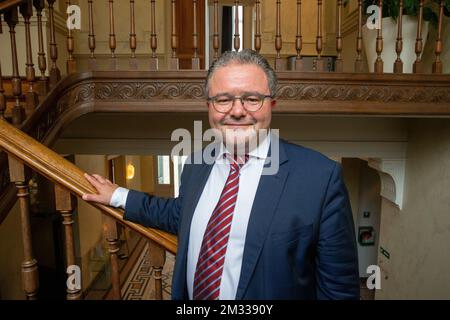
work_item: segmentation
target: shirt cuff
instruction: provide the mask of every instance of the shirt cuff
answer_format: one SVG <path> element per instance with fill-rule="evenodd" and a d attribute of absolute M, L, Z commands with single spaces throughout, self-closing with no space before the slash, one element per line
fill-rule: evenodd
<path fill-rule="evenodd" d="M 129 191 L 130 190 L 122 187 L 117 187 L 119 188 L 116 188 L 112 195 L 110 202 L 110 206 L 117 207 L 121 207 L 119 208 L 125 209 L 126 202 L 128 195 Z"/>

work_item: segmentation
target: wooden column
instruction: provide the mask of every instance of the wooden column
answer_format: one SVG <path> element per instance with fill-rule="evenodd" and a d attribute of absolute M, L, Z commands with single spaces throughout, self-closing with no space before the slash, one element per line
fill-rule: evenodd
<path fill-rule="evenodd" d="M 336 28 L 337 32 L 336 37 L 336 49 L 337 55 L 335 63 L 335 71 L 338 72 L 343 72 L 343 68 L 342 49 L 342 16 L 343 2 L 342 0 L 338 0 L 337 3 L 337 24 Z"/>
<path fill-rule="evenodd" d="M 242 29 L 243 33 L 242 34 L 242 48 L 245 49 L 251 49 L 253 44 L 252 34 L 253 26 L 253 7 L 249 5 L 243 5 L 242 8 L 243 15 L 242 20 L 243 18 Z"/>
<path fill-rule="evenodd" d="M 355 68 L 355 72 L 363 72 L 362 50 L 362 0 L 358 0 L 358 31 L 356 43 L 356 51 Z"/>
<path fill-rule="evenodd" d="M 439 73 L 439 74 L 443 72 L 443 65 L 441 60 L 440 59 L 440 55 L 442 51 L 443 46 L 442 39 L 442 25 L 444 9 L 444 0 L 441 0 L 440 3 L 439 19 L 438 24 L 438 30 L 436 44 L 435 52 L 436 58 L 434 64 L 433 62 L 432 71 L 434 73 Z"/>
<path fill-rule="evenodd" d="M 134 4 L 134 0 L 130 0 L 130 32 L 129 39 L 131 54 L 129 61 L 129 66 L 131 70 L 137 70 L 138 66 L 135 52 L 137 43 L 136 37 L 135 26 L 135 17 Z"/>
<path fill-rule="evenodd" d="M 196 70 L 200 69 L 200 60 L 198 56 L 198 44 L 197 23 L 197 0 L 193 0 L 193 41 L 193 50 L 192 65 L 192 69 Z"/>
<path fill-rule="evenodd" d="M 50 71 L 50 88 L 53 88 L 56 84 L 61 78 L 60 70 L 58 68 L 56 63 L 58 54 L 57 53 L 56 37 L 55 32 L 54 18 L 54 14 L 53 7 L 55 0 L 47 0 L 48 4 L 48 10 L 50 25 L 50 57 L 52 61 Z"/>
<path fill-rule="evenodd" d="M 76 265 L 75 254 L 75 250 L 73 234 L 73 204 L 72 198 L 70 192 L 66 189 L 58 185 L 55 185 L 55 194 L 56 210 L 60 212 L 63 219 L 62 223 L 64 227 L 65 244 L 66 264 L 66 268 L 70 266 Z M 67 300 L 78 300 L 82 298 L 82 293 L 81 288 L 76 288 L 70 289 L 68 286 L 67 291 Z"/>
<path fill-rule="evenodd" d="M 176 31 L 176 0 L 172 0 L 171 3 L 171 17 L 172 15 L 171 24 L 172 28 L 171 39 L 171 44 L 172 52 L 171 57 L 169 60 L 169 69 L 174 70 L 178 70 L 179 68 L 179 60 L 177 56 L 178 40 L 177 34 Z"/>
<path fill-rule="evenodd" d="M 399 5 L 399 13 L 400 13 L 397 19 L 397 29 L 396 50 L 397 58 L 394 64 L 393 69 L 394 73 L 399 74 L 403 73 L 403 62 L 401 59 L 401 53 L 403 48 L 402 31 L 402 14 L 401 14 L 403 10 L 403 0 L 400 0 Z"/>
<path fill-rule="evenodd" d="M 110 62 L 109 67 L 110 70 L 117 70 L 118 66 L 117 59 L 115 55 L 116 43 L 115 31 L 114 26 L 114 10 L 113 8 L 114 2 L 113 0 L 109 0 L 109 26 L 110 30 L 109 39 L 109 46 L 111 54 Z"/>
<path fill-rule="evenodd" d="M 13 108 L 12 115 L 12 122 L 15 126 L 19 126 L 25 118 L 25 113 L 23 107 L 20 102 L 20 98 L 22 93 L 21 84 L 21 79 L 19 75 L 18 68 L 18 63 L 16 43 L 15 32 L 15 27 L 18 21 L 18 15 L 16 7 L 5 13 L 4 17 L 9 27 L 10 33 L 10 39 L 12 62 L 12 79 L 11 77 L 12 90 L 15 100 L 15 104 Z"/>
<path fill-rule="evenodd" d="M 297 55 L 296 54 L 295 66 L 295 70 L 298 71 L 303 71 L 303 61 L 301 56 L 302 44 L 301 20 L 301 0 L 297 0 L 297 6 L 296 4 L 297 12 L 297 17 L 296 15 L 297 22 L 297 28 L 296 39 L 295 43 Z"/>
<path fill-rule="evenodd" d="M 219 13 L 218 8 L 218 0 L 214 0 L 213 4 L 214 6 L 214 15 L 213 22 L 214 20 L 213 40 L 213 47 L 214 53 L 213 58 L 211 62 L 218 59 L 219 55 L 219 49 L 220 45 L 219 38 L 219 26 L 218 17 Z"/>
<path fill-rule="evenodd" d="M 33 7 L 32 0 L 28 0 L 20 6 L 20 11 L 24 19 L 25 28 L 26 46 L 26 77 L 28 84 L 28 90 L 26 94 L 26 104 L 25 109 L 26 117 L 30 116 L 36 108 L 38 104 L 38 97 L 34 89 L 35 77 L 35 71 L 32 56 L 31 38 L 30 31 L 30 19 L 33 13 Z"/>
<path fill-rule="evenodd" d="M 5 119 L 4 117 L 4 113 L 6 109 L 6 100 L 5 98 L 3 84 L 1 66 L 1 61 L 0 64 L 0 119 Z M 1 20 L 0 23 L 1 25 Z"/>
<path fill-rule="evenodd" d="M 5 92 L 3 86 L 2 74 L 1 67 L 1 59 L 0 62 L 0 119 L 5 119 L 4 117 L 4 113 L 6 109 L 6 101 L 4 93 Z M 4 33 L 3 32 L 2 28 L 2 24 L 1 15 L 0 16 L 0 34 Z"/>
<path fill-rule="evenodd" d="M 155 284 L 155 300 L 162 300 L 163 296 L 162 295 L 162 271 L 165 263 L 166 257 L 166 253 L 163 248 L 152 241 L 148 241 L 149 244 L 148 249 L 150 264 L 153 268 L 154 272 Z"/>
<path fill-rule="evenodd" d="M 97 68 L 95 54 L 96 43 L 95 39 L 93 13 L 93 6 L 92 0 L 88 0 L 89 25 L 88 43 L 90 51 L 90 56 L 88 60 L 88 67 L 90 70 L 94 70 Z"/>
<path fill-rule="evenodd" d="M 68 28 L 67 37 L 67 46 L 68 58 L 66 62 L 66 70 L 67 74 L 75 73 L 76 71 L 76 62 L 73 57 L 74 45 L 74 41 L 72 33 L 72 29 Z M 66 5 L 68 8 L 71 4 L 70 0 L 66 0 Z"/>
<path fill-rule="evenodd" d="M 261 48 L 261 38 L 260 23 L 261 25 L 260 16 L 261 14 L 260 9 L 261 11 L 260 4 L 260 0 L 256 0 L 255 7 L 256 11 L 255 28 L 254 51 L 255 50 L 258 54 Z"/>
<path fill-rule="evenodd" d="M 239 10 L 238 5 L 239 7 L 239 1 L 237 0 L 234 3 L 235 10 L 234 29 L 234 49 L 235 51 L 239 51 L 240 47 L 240 43 L 239 24 Z"/>
<path fill-rule="evenodd" d="M 43 39 L 42 16 L 42 11 L 45 6 L 45 0 L 34 0 L 33 3 L 37 13 L 38 37 L 38 44 L 39 48 L 38 55 L 38 64 L 41 76 L 38 81 L 38 93 L 41 100 L 46 96 L 49 90 L 49 86 L 48 79 L 45 74 L 46 72 L 46 57 L 44 49 Z"/>
<path fill-rule="evenodd" d="M 117 300 L 121 300 L 120 280 L 120 276 L 118 259 L 118 254 L 117 254 L 120 249 L 116 221 L 108 216 L 104 216 L 104 223 L 105 237 L 107 241 L 108 245 L 108 250 L 110 254 L 111 270 L 112 297 L 112 299 Z"/>
<path fill-rule="evenodd" d="M 156 12 L 155 11 L 155 0 L 151 0 L 151 39 L 150 37 L 151 48 L 152 52 L 150 60 L 150 70 L 158 70 L 158 59 L 156 55 L 157 43 L 157 36 L 156 31 L 155 16 Z"/>
<path fill-rule="evenodd" d="M 17 195 L 20 207 L 21 225 L 24 260 L 21 267 L 22 271 L 22 276 L 23 288 L 26 295 L 27 299 L 32 300 L 36 299 L 38 294 L 39 282 L 38 265 L 33 253 L 30 218 L 28 181 L 30 181 L 26 175 L 25 166 L 13 156 L 9 155 L 8 158 L 10 178 L 10 181 L 15 183 L 18 191 Z"/>
<path fill-rule="evenodd" d="M 421 59 L 421 57 L 423 46 L 422 36 L 423 20 L 423 12 L 424 0 L 420 0 L 419 5 L 418 23 L 417 32 L 417 37 L 416 41 L 415 46 L 416 59 L 413 65 L 413 73 L 423 73 L 423 63 Z"/>
<path fill-rule="evenodd" d="M 377 29 L 376 48 L 377 56 L 376 60 L 374 64 L 374 72 L 377 73 L 383 73 L 383 69 L 384 63 L 381 57 L 381 54 L 383 50 L 382 24 L 381 21 L 380 19 L 379 29 Z M 380 13 L 381 15 L 383 5 L 383 1 L 379 0 L 379 3 Z"/>
<path fill-rule="evenodd" d="M 324 61 L 322 57 L 321 56 L 323 46 L 322 37 L 322 0 L 318 0 L 317 5 L 317 28 L 316 45 L 317 57 L 314 62 L 314 70 L 319 72 L 324 71 Z"/>
<path fill-rule="evenodd" d="M 275 64 L 275 70 L 276 70 L 280 71 L 284 69 L 284 62 L 281 57 L 280 52 L 282 48 L 281 24 L 281 0 L 277 0 L 276 3 L 276 25 L 275 46 L 276 51 Z"/>

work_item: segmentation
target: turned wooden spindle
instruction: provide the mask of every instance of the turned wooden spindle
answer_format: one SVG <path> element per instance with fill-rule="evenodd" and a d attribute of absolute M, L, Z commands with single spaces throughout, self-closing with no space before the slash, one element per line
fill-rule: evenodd
<path fill-rule="evenodd" d="M 24 165 L 16 158 L 14 156 L 8 155 L 9 170 L 10 176 L 10 181 L 15 183 L 17 190 L 17 197 L 19 201 L 20 209 L 21 229 L 23 244 L 23 261 L 21 267 L 23 288 L 27 299 L 31 300 L 35 300 L 37 297 L 39 286 L 39 277 L 37 260 L 35 259 L 32 246 L 32 241 L 30 217 L 30 209 L 29 200 L 30 200 L 28 184 L 29 179 Z"/>
<path fill-rule="evenodd" d="M 260 14 L 261 16 L 260 0 L 256 0 L 255 7 L 256 12 L 255 23 L 255 32 L 254 45 L 254 49 L 258 54 L 261 48 L 261 36 L 260 25 L 261 23 L 260 18 L 261 20 Z"/>
<path fill-rule="evenodd" d="M 166 257 L 166 253 L 164 249 L 152 241 L 148 241 L 148 247 L 149 261 L 154 271 L 155 287 L 155 300 L 162 300 L 163 296 L 162 295 L 162 271 L 165 263 Z"/>
<path fill-rule="evenodd" d="M 88 43 L 90 51 L 90 56 L 88 60 L 88 68 L 91 70 L 95 70 L 97 66 L 96 62 L 95 53 L 96 43 L 95 38 L 94 27 L 93 8 L 93 4 L 92 0 L 88 0 L 89 25 Z"/>
<path fill-rule="evenodd" d="M 413 65 L 413 73 L 423 73 L 423 63 L 421 59 L 421 56 L 423 48 L 422 34 L 423 22 L 423 12 L 424 0 L 420 0 L 419 4 L 418 23 L 417 32 L 417 36 L 415 46 L 416 59 Z"/>
<path fill-rule="evenodd" d="M 317 27 L 316 46 L 317 56 L 315 60 L 314 61 L 314 67 L 313 67 L 315 71 L 324 71 L 324 61 L 321 55 L 322 53 L 323 46 L 322 35 L 322 0 L 318 0 L 317 3 Z"/>
<path fill-rule="evenodd" d="M 296 23 L 297 23 L 296 38 L 295 44 L 297 53 L 295 61 L 295 70 L 298 71 L 303 71 L 303 60 L 301 55 L 302 45 L 302 41 L 301 20 L 302 22 L 301 15 L 301 0 L 297 0 L 297 4 L 296 6 L 297 10 Z"/>
<path fill-rule="evenodd" d="M 403 0 L 400 0 L 399 5 L 399 15 L 397 21 L 397 32 L 396 47 L 396 51 L 397 57 L 395 62 L 394 63 L 393 69 L 394 73 L 399 74 L 403 73 L 403 62 L 401 59 L 401 55 L 403 47 L 402 32 L 402 20 L 403 4 Z"/>
<path fill-rule="evenodd" d="M 110 255 L 111 269 L 112 298 L 114 300 L 121 300 L 120 280 L 119 261 L 118 254 L 120 247 L 117 228 L 117 224 L 115 220 L 108 216 L 104 216 L 104 233 L 106 240 L 108 244 L 108 250 Z"/>
<path fill-rule="evenodd" d="M 374 72 L 377 73 L 383 73 L 383 69 L 384 63 L 381 57 L 381 54 L 383 50 L 383 46 L 382 27 L 381 19 L 382 18 L 378 17 L 379 23 L 379 28 L 377 29 L 376 48 L 377 56 L 376 60 L 374 64 Z M 383 1 L 379 0 L 380 15 L 381 15 L 383 6 Z"/>
<path fill-rule="evenodd" d="M 54 12 L 53 7 L 55 0 L 47 0 L 48 4 L 48 10 L 50 26 L 50 57 L 52 62 L 49 73 L 50 83 L 49 82 L 50 88 L 53 88 L 61 78 L 61 74 L 59 69 L 57 66 L 57 55 L 58 57 L 57 49 L 55 28 L 54 17 Z"/>
<path fill-rule="evenodd" d="M 1 66 L 1 62 L 0 64 L 0 119 L 5 119 L 4 115 L 6 108 L 6 101 L 4 93 L 5 91 L 3 85 L 2 75 Z"/>
<path fill-rule="evenodd" d="M 337 23 L 336 28 L 337 32 L 336 37 L 336 49 L 337 55 L 335 63 L 335 72 L 343 72 L 343 68 L 342 49 L 342 18 L 343 0 L 338 0 L 337 3 Z"/>
<path fill-rule="evenodd" d="M 156 55 L 157 43 L 156 25 L 155 20 L 155 13 L 156 15 L 155 8 L 155 0 L 151 0 L 150 5 L 151 3 L 151 36 L 150 41 L 152 53 L 151 52 L 150 65 L 150 70 L 158 70 L 158 59 Z"/>
<path fill-rule="evenodd" d="M 66 268 L 70 266 L 76 266 L 74 238 L 73 235 L 73 226 L 74 222 L 73 217 L 73 200 L 69 191 L 66 189 L 56 184 L 54 188 L 55 198 L 55 206 L 57 211 L 61 214 L 62 218 L 62 222 L 64 229 L 65 246 L 66 258 Z M 72 288 L 67 285 L 67 300 L 78 300 L 82 298 L 82 292 L 81 287 L 76 287 Z"/>
<path fill-rule="evenodd" d="M 179 60 L 177 56 L 178 42 L 177 30 L 176 25 L 176 0 L 172 0 L 171 3 L 171 9 L 172 15 L 171 24 L 172 28 L 171 39 L 171 48 L 172 52 L 171 57 L 169 61 L 169 69 L 174 70 L 178 70 L 179 68 Z"/>
<path fill-rule="evenodd" d="M 73 57 L 74 45 L 74 41 L 71 28 L 68 28 L 67 37 L 67 47 L 68 57 L 66 63 L 66 70 L 68 74 L 75 73 L 76 71 L 76 62 L 74 58 Z M 71 4 L 70 0 L 66 0 L 66 5 L 68 8 Z M 72 13 L 67 14 L 71 16 Z"/>
<path fill-rule="evenodd" d="M 362 0 L 358 0 L 358 31 L 356 41 L 356 55 L 355 64 L 354 69 L 355 67 L 355 72 L 363 72 L 362 50 Z"/>
<path fill-rule="evenodd" d="M 138 66 L 135 52 L 137 44 L 135 28 L 135 19 L 134 4 L 134 0 L 130 0 L 130 33 L 129 38 L 131 54 L 129 61 L 129 66 L 131 70 L 137 70 Z"/>
<path fill-rule="evenodd" d="M 214 23 L 213 38 L 213 47 L 214 53 L 213 58 L 211 62 L 218 59 L 219 55 L 219 48 L 220 44 L 219 39 L 219 15 L 218 0 L 214 0 L 213 4 L 214 6 L 214 15 L 213 19 Z"/>
<path fill-rule="evenodd" d="M 275 46 L 276 51 L 275 64 L 275 70 L 279 71 L 284 69 L 283 60 L 281 57 L 280 52 L 282 48 L 281 24 L 281 0 L 277 0 L 276 3 L 276 25 Z"/>
<path fill-rule="evenodd" d="M 441 0 L 440 3 L 439 19 L 438 24 L 438 30 L 436 42 L 435 53 L 436 58 L 432 66 L 432 72 L 435 73 L 439 73 L 439 74 L 443 72 L 443 65 L 440 56 L 443 47 L 442 36 L 442 26 L 444 10 L 444 0 Z"/>
<path fill-rule="evenodd" d="M 5 119 L 4 114 L 4 113 L 6 109 L 6 101 L 4 93 L 5 92 L 3 86 L 2 74 L 1 67 L 1 61 L 0 64 L 0 119 Z M 4 33 L 3 32 L 2 26 L 2 22 L 1 15 L 0 16 L 0 34 Z"/>
<path fill-rule="evenodd" d="M 33 3 L 36 10 L 38 31 L 38 64 L 40 72 L 40 77 L 38 81 L 38 91 L 39 97 L 42 101 L 45 98 L 49 90 L 49 84 L 48 79 L 46 76 L 46 69 L 47 65 L 46 60 L 46 55 L 44 49 L 43 37 L 42 16 L 42 11 L 45 6 L 45 0 L 34 0 Z"/>
<path fill-rule="evenodd" d="M 110 30 L 109 39 L 109 46 L 111 54 L 110 58 L 110 62 L 109 66 L 110 70 L 116 70 L 118 69 L 118 65 L 117 58 L 115 54 L 116 44 L 115 28 L 114 19 L 114 2 L 113 0 L 109 0 L 109 26 Z"/>
<path fill-rule="evenodd" d="M 193 56 L 191 60 L 191 68 L 195 70 L 201 69 L 200 68 L 200 60 L 198 56 L 198 43 L 197 22 L 197 0 L 193 0 L 192 2 L 193 6 L 193 31 L 192 38 L 193 52 Z"/>
<path fill-rule="evenodd" d="M 34 89 L 35 77 L 35 71 L 33 62 L 32 57 L 31 36 L 30 29 L 30 19 L 33 13 L 33 5 L 31 0 L 28 0 L 20 6 L 20 11 L 24 19 L 25 30 L 26 54 L 26 79 L 28 83 L 28 90 L 26 93 L 26 98 L 25 111 L 26 117 L 30 116 L 38 105 L 38 96 Z"/>
<path fill-rule="evenodd" d="M 240 43 L 239 24 L 239 1 L 237 0 L 234 3 L 235 10 L 234 29 L 234 49 L 235 51 L 239 51 L 240 47 Z"/>
<path fill-rule="evenodd" d="M 15 103 L 12 112 L 12 122 L 15 126 L 19 126 L 25 118 L 25 113 L 20 101 L 21 96 L 22 92 L 21 83 L 21 79 L 19 75 L 18 66 L 18 62 L 16 42 L 15 33 L 15 27 L 18 22 L 18 16 L 17 9 L 15 6 L 14 8 L 5 13 L 4 17 L 9 27 L 10 37 L 11 52 L 12 62 L 12 76 L 11 78 L 12 92 L 15 99 Z"/>

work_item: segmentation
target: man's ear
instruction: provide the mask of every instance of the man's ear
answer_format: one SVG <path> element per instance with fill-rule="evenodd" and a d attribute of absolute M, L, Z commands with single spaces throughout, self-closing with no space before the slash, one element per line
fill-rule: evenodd
<path fill-rule="evenodd" d="M 271 102 L 271 108 L 275 108 L 277 104 L 277 100 L 276 99 L 272 99 Z"/>

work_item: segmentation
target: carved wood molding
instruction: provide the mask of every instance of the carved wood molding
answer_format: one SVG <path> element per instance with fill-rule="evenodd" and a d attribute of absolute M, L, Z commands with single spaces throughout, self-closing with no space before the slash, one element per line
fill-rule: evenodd
<path fill-rule="evenodd" d="M 400 116 L 450 117 L 450 75 L 427 75 L 355 74 L 278 72 L 277 105 L 273 113 L 318 114 L 336 114 Z M 25 131 L 42 142 L 52 129 L 61 129 L 70 121 L 83 114 L 97 111 L 120 112 L 205 112 L 204 81 L 206 75 L 205 71 L 174 71 L 136 72 L 94 72 L 78 74 L 67 78 L 56 88 L 30 120 Z"/>

